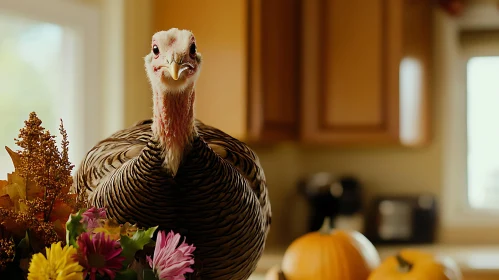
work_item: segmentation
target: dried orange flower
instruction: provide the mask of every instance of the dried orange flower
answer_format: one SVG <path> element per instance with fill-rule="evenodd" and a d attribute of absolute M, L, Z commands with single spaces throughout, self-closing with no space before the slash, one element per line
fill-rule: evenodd
<path fill-rule="evenodd" d="M 6 267 L 6 266 L 14 260 L 15 251 L 14 248 L 14 243 L 12 239 L 9 239 L 3 238 L 1 239 L 0 240 L 0 271 Z"/>
<path fill-rule="evenodd" d="M 7 148 L 15 167 L 15 171 L 8 175 L 8 181 L 0 181 L 0 226 L 13 235 L 16 244 L 28 234 L 30 243 L 34 252 L 36 253 L 47 245 L 60 241 L 65 245 L 65 224 L 71 213 L 75 212 L 87 202 L 77 198 L 77 194 L 70 193 L 70 189 L 73 183 L 73 179 L 71 173 L 74 166 L 70 163 L 68 155 L 69 141 L 61 119 L 59 131 L 62 137 L 60 150 L 57 145 L 56 137 L 44 128 L 36 113 L 32 112 L 20 130 L 15 142 L 21 149 L 17 152 Z M 0 254 L 0 263 L 8 262 L 8 256 Z M 4 240 L 3 246 L 7 246 Z"/>

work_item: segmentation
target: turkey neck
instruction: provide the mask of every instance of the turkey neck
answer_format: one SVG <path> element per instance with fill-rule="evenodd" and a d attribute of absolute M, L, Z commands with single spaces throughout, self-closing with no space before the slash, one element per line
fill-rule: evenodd
<path fill-rule="evenodd" d="M 160 144 L 164 157 L 164 166 L 168 169 L 175 175 L 179 166 L 185 150 L 192 142 L 197 133 L 195 129 L 194 118 L 194 103 L 195 93 L 192 86 L 183 92 L 177 92 L 173 93 L 165 92 L 155 92 L 154 97 L 154 111 L 152 128 L 153 134 Z"/>

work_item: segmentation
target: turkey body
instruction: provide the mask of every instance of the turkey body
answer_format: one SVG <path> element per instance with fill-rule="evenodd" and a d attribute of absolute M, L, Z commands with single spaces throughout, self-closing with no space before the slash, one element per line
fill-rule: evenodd
<path fill-rule="evenodd" d="M 271 221 L 271 211 L 264 174 L 256 154 L 245 144 L 217 129 L 196 120 L 195 125 L 198 134 L 184 152 L 178 171 L 174 177 L 163 165 L 165 159 L 161 149 L 151 130 L 152 120 L 144 120 L 128 128 L 119 131 L 95 145 L 87 154 L 75 175 L 75 187 L 77 192 L 85 188 L 90 206 L 107 207 L 108 216 L 117 219 L 120 223 L 131 222 L 143 227 L 158 226 L 160 230 L 172 230 L 185 236 L 187 242 L 197 247 L 194 253 L 194 272 L 189 279 L 247 279 L 254 270 L 264 248 Z"/>

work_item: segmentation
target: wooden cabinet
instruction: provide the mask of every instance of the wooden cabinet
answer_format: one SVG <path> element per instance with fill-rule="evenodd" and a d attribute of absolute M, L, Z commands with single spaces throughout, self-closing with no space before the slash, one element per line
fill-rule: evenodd
<path fill-rule="evenodd" d="M 304 1 L 303 70 L 301 138 L 304 142 L 343 144 L 396 144 L 401 143 L 409 145 L 423 144 L 428 138 L 427 115 L 429 87 L 430 39 L 431 1 L 403 0 L 349 0 L 312 0 Z"/>
<path fill-rule="evenodd" d="M 300 73 L 301 21 L 300 0 L 274 0 L 270 1 L 258 0 L 251 0 L 248 8 L 249 16 L 249 35 L 250 44 L 248 65 L 249 69 L 248 98 L 248 120 L 249 142 L 270 142 L 294 140 L 299 139 L 300 116 L 299 112 L 300 92 Z"/>
<path fill-rule="evenodd" d="M 338 145 L 343 144 L 367 145 L 374 144 L 401 144 L 413 145 L 425 143 L 428 138 L 428 110 L 431 22 L 431 1 L 405 0 L 271 0 L 215 0 L 211 1 L 193 0 L 187 7 L 183 2 L 154 0 L 154 29 L 159 30 L 174 27 L 193 30 L 198 39 L 198 47 L 203 56 L 204 66 L 197 86 L 196 109 L 197 117 L 209 124 L 213 125 L 242 140 L 255 143 L 290 141 Z"/>

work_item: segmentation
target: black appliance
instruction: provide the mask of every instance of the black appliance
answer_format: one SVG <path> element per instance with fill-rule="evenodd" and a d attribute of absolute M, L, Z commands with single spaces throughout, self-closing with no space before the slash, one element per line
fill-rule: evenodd
<path fill-rule="evenodd" d="M 366 237 L 375 244 L 428 244 L 434 242 L 436 230 L 437 216 L 437 203 L 436 199 L 433 195 L 421 194 L 419 195 L 379 196 L 374 199 L 370 207 L 369 215 L 366 219 Z"/>
<path fill-rule="evenodd" d="M 335 227 L 334 220 L 341 215 L 343 219 L 346 217 L 352 217 L 357 214 L 362 210 L 362 189 L 360 183 L 356 178 L 349 176 L 345 176 L 337 177 L 332 174 L 323 172 L 325 173 L 316 173 L 301 179 L 298 184 L 299 192 L 304 195 L 308 202 L 310 211 L 308 221 L 308 231 L 318 231 L 322 225 L 325 218 L 329 217 L 333 222 L 332 226 Z"/>

